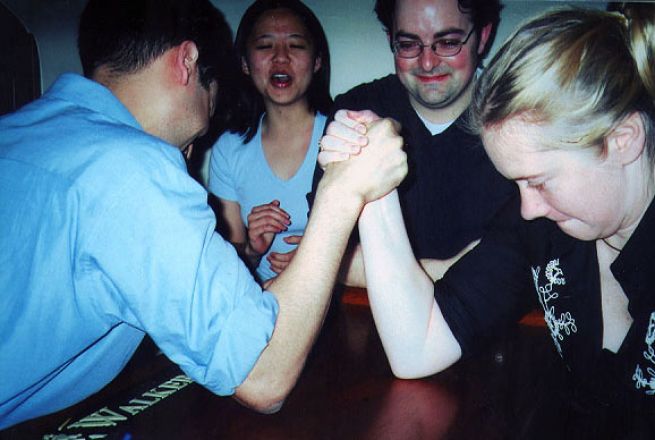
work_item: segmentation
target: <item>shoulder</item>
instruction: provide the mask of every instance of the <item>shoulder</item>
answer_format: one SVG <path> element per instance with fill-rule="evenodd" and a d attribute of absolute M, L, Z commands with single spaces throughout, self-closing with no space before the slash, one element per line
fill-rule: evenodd
<path fill-rule="evenodd" d="M 349 106 L 356 110 L 381 106 L 393 100 L 396 95 L 404 90 L 400 82 L 395 74 L 390 74 L 385 77 L 377 79 L 367 83 L 360 84 L 347 92 L 338 96 L 335 100 L 335 107 L 342 108 Z"/>
<path fill-rule="evenodd" d="M 318 130 L 322 133 L 326 124 L 327 120 L 327 116 L 319 112 L 318 111 L 315 115 L 314 126 L 314 131 Z"/>
<path fill-rule="evenodd" d="M 225 156 L 237 154 L 240 150 L 243 151 L 248 146 L 254 143 L 256 137 L 247 143 L 244 143 L 244 136 L 238 133 L 229 131 L 222 134 L 214 144 L 212 147 L 212 153 L 217 152 Z"/>

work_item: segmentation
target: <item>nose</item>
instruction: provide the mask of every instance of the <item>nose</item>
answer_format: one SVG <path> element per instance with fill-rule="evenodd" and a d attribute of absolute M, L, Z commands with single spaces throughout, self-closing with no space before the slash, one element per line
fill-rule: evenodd
<path fill-rule="evenodd" d="M 441 58 L 434 52 L 430 46 L 425 46 L 419 55 L 419 62 L 423 71 L 430 72 L 433 68 L 441 63 Z"/>
<path fill-rule="evenodd" d="M 548 212 L 548 204 L 540 193 L 538 189 L 530 187 L 526 185 L 519 185 L 521 200 L 521 216 L 526 220 L 530 220 L 546 216 Z"/>
<path fill-rule="evenodd" d="M 273 59 L 274 61 L 279 63 L 282 62 L 286 62 L 289 60 L 288 53 L 288 48 L 284 45 L 276 45 L 274 50 Z"/>

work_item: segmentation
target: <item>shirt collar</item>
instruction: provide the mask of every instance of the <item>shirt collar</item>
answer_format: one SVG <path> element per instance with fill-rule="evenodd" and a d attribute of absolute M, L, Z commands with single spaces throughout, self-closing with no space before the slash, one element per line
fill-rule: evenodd
<path fill-rule="evenodd" d="M 60 76 L 52 86 L 48 89 L 44 95 L 46 97 L 71 101 L 80 106 L 101 114 L 108 118 L 114 119 L 122 123 L 138 129 L 143 130 L 140 124 L 122 103 L 109 89 L 97 82 L 73 73 L 67 73 Z"/>
<path fill-rule="evenodd" d="M 655 287 L 655 200 L 649 206 L 636 229 L 617 258 L 611 265 L 612 272 L 631 302 Z M 655 303 L 655 295 L 650 295 L 654 303 Z"/>

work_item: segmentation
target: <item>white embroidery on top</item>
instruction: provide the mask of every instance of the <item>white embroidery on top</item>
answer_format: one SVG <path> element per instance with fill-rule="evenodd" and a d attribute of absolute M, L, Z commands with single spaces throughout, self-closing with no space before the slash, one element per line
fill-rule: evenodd
<path fill-rule="evenodd" d="M 546 284 L 542 286 L 539 285 L 539 275 L 541 271 L 541 266 L 532 267 L 532 272 L 536 290 L 541 304 L 544 310 L 544 318 L 559 355 L 563 357 L 561 342 L 565 337 L 577 332 L 577 328 L 575 320 L 569 312 L 561 313 L 559 318 L 556 317 L 555 306 L 549 303 L 559 297 L 559 293 L 553 289 L 554 286 L 565 285 L 566 281 L 562 270 L 559 266 L 559 259 L 555 259 L 548 263 L 545 270 Z"/>
<path fill-rule="evenodd" d="M 655 369 L 652 367 L 647 367 L 646 371 L 649 377 L 645 377 L 644 372 L 640 364 L 637 364 L 632 378 L 635 383 L 636 389 L 644 388 L 644 392 L 648 395 L 655 395 Z M 646 349 L 643 353 L 644 359 L 652 365 L 655 365 L 655 350 L 653 346 L 655 343 L 655 312 L 651 312 L 649 323 L 645 339 Z"/>

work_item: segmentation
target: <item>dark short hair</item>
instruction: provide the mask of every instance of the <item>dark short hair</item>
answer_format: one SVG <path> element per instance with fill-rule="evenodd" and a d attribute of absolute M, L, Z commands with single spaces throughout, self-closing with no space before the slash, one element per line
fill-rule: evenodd
<path fill-rule="evenodd" d="M 327 39 L 321 24 L 311 9 L 299 0 L 256 0 L 244 13 L 236 33 L 235 46 L 236 55 L 239 63 L 242 58 L 247 58 L 247 42 L 258 19 L 267 11 L 278 9 L 287 9 L 294 13 L 303 23 L 311 36 L 315 52 L 315 57 L 321 57 L 321 67 L 314 75 L 307 91 L 307 95 L 310 111 L 318 111 L 324 114 L 328 113 L 332 105 L 332 99 L 330 95 L 330 57 Z M 243 134 L 247 143 L 256 133 L 261 115 L 264 113 L 264 102 L 260 94 L 255 88 L 250 77 L 242 74 L 241 95 L 235 117 L 235 124 L 229 130 Z"/>
<path fill-rule="evenodd" d="M 208 0 L 89 0 L 80 18 L 78 41 L 79 53 L 85 77 L 92 77 L 98 67 L 107 67 L 111 74 L 119 75 L 133 73 L 146 66 L 169 49 L 187 41 L 193 41 L 198 48 L 199 54 L 198 63 L 201 82 L 206 88 L 213 79 L 219 83 L 219 90 L 225 87 L 228 80 L 234 76 L 234 65 L 225 61 L 234 59 L 231 31 L 222 13 L 215 8 Z"/>
<path fill-rule="evenodd" d="M 486 56 L 494 40 L 498 25 L 500 21 L 500 13 L 503 7 L 499 0 L 458 0 L 458 5 L 459 9 L 462 13 L 470 15 L 477 35 L 479 36 L 482 28 L 486 25 L 492 23 L 492 30 L 484 52 L 480 57 L 481 60 Z M 396 0 L 376 0 L 374 10 L 385 31 L 391 34 L 393 27 L 393 23 L 396 5 Z"/>

